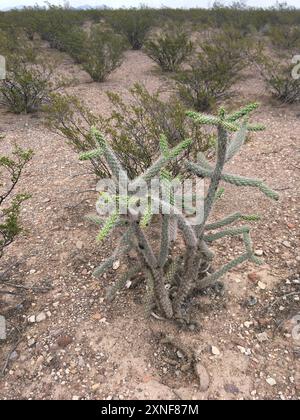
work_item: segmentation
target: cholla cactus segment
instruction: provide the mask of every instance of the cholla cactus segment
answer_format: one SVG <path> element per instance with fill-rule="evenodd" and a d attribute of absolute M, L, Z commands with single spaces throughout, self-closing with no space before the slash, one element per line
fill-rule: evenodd
<path fill-rule="evenodd" d="M 114 212 L 107 220 L 97 236 L 97 240 L 101 242 L 102 241 L 105 239 L 114 228 L 116 225 L 119 219 L 119 216 L 117 212 Z"/>
<path fill-rule="evenodd" d="M 257 108 L 257 104 L 251 104 L 230 115 L 223 108 L 217 116 L 212 116 L 190 112 L 189 116 L 201 124 L 209 125 L 217 128 L 217 154 L 215 163 L 210 163 L 203 154 L 199 154 L 197 163 L 186 159 L 179 161 L 187 171 L 201 178 L 209 178 L 209 188 L 201 204 L 205 206 L 203 217 L 195 226 L 190 223 L 188 218 L 175 206 L 176 199 L 182 197 L 167 169 L 168 164 L 181 155 L 189 146 L 192 141 L 186 140 L 170 150 L 166 137 L 162 135 L 160 139 L 161 156 L 140 176 L 129 183 L 128 193 L 114 192 L 114 188 L 107 192 L 107 199 L 120 204 L 122 200 L 129 205 L 127 215 L 119 214 L 116 210 L 105 220 L 93 220 L 102 227 L 98 237 L 101 241 L 106 238 L 112 230 L 124 222 L 128 228 L 115 252 L 95 270 L 95 275 L 100 275 L 110 268 L 115 260 L 134 248 L 147 284 L 147 292 L 144 300 L 148 314 L 152 311 L 168 319 L 177 319 L 182 321 L 189 297 L 194 290 L 206 288 L 212 285 L 231 269 L 246 261 L 260 263 L 253 253 L 249 226 L 231 226 L 234 222 L 259 220 L 257 215 L 247 215 L 237 212 L 212 223 L 208 223 L 214 205 L 218 196 L 221 180 L 237 186 L 253 187 L 258 189 L 269 198 L 278 199 L 278 194 L 272 190 L 261 180 L 243 177 L 237 175 L 224 173 L 225 164 L 234 156 L 245 143 L 247 132 L 254 129 L 253 125 L 248 123 L 249 114 Z M 211 274 L 209 269 L 215 256 L 210 246 L 214 241 L 235 236 L 242 236 L 246 251 Z M 99 150 L 103 150 L 102 156 L 111 170 L 113 180 L 116 185 L 121 173 L 121 179 L 126 180 L 128 175 L 122 168 L 116 156 L 103 137 L 96 129 L 92 131 L 99 145 Z M 153 237 L 148 237 L 149 229 L 142 229 L 158 218 L 151 217 L 155 207 L 158 208 L 161 216 L 160 247 L 153 245 Z M 154 177 L 160 178 L 161 193 L 169 192 L 158 197 L 149 195 L 147 191 L 142 198 L 138 196 L 137 191 L 141 181 L 149 187 Z M 126 279 L 122 277 L 110 290 L 109 296 L 114 296 L 117 291 L 124 286 Z M 177 226 L 181 237 L 185 242 L 185 248 L 172 246 L 177 238 Z M 143 214 L 135 210 L 135 206 L 142 204 L 147 204 Z M 94 150 L 85 158 L 94 158 L 98 155 Z M 187 194 L 193 197 L 194 191 L 189 190 Z M 168 209 L 167 213 L 162 209 Z"/>
<path fill-rule="evenodd" d="M 246 139 L 247 135 L 247 127 L 245 123 L 244 123 L 233 139 L 229 142 L 226 153 L 226 162 L 233 158 L 243 145 Z"/>
<path fill-rule="evenodd" d="M 243 118 L 248 115 L 259 107 L 259 103 L 250 103 L 236 112 L 227 116 L 226 119 L 230 122 L 234 122 Z"/>
<path fill-rule="evenodd" d="M 225 109 L 221 109 L 218 117 L 195 112 L 193 111 L 188 111 L 186 116 L 188 116 L 198 123 L 202 125 L 206 125 L 218 127 L 223 127 L 226 131 L 231 132 L 235 132 L 239 130 L 240 126 L 239 120 L 242 118 L 248 118 L 249 114 L 257 108 L 258 104 L 254 103 L 244 107 L 235 113 L 227 115 Z M 265 126 L 261 124 L 247 124 L 247 131 L 261 131 L 265 129 Z"/>
<path fill-rule="evenodd" d="M 260 180 L 249 178 L 239 176 L 232 174 L 222 174 L 221 179 L 224 181 L 237 186 L 249 187 L 253 187 L 257 188 L 268 197 L 275 200 L 279 200 L 279 194 L 271 189 Z M 194 163 L 190 162 L 186 162 L 186 166 L 188 170 L 197 175 L 204 178 L 213 178 L 213 172 L 202 167 Z"/>
<path fill-rule="evenodd" d="M 90 160 L 98 158 L 102 156 L 104 152 L 104 150 L 103 148 L 99 148 L 88 152 L 84 152 L 80 154 L 79 159 L 83 161 L 86 160 Z"/>
<path fill-rule="evenodd" d="M 166 136 L 162 134 L 160 137 L 160 143 L 159 141 L 160 147 L 160 148 L 162 155 L 166 158 L 168 157 L 169 153 L 169 146 L 168 141 Z"/>

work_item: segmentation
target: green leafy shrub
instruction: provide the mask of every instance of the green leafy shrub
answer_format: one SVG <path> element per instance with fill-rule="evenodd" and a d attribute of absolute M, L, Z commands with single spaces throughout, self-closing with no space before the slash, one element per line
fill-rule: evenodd
<path fill-rule="evenodd" d="M 125 46 L 123 39 L 119 36 L 110 31 L 103 31 L 101 27 L 97 26 L 94 26 L 91 31 L 90 37 L 88 38 L 83 58 L 83 67 L 90 75 L 95 82 L 103 82 L 111 72 L 121 65 Z"/>
<path fill-rule="evenodd" d="M 197 162 L 187 159 L 181 160 L 181 164 L 191 175 L 209 179 L 209 188 L 201 202 L 198 216 L 193 225 L 187 215 L 176 206 L 176 194 L 180 194 L 181 183 L 178 188 L 171 187 L 172 178 L 166 169 L 169 164 L 183 155 L 191 143 L 190 139 L 183 140 L 172 149 L 163 134 L 160 140 L 161 154 L 144 173 L 136 179 L 131 180 L 104 136 L 95 128 L 90 131 L 98 147 L 89 153 L 82 154 L 80 158 L 85 159 L 96 156 L 102 156 L 110 168 L 116 192 L 103 193 L 96 205 L 100 216 L 91 218 L 101 228 L 97 239 L 102 242 L 116 227 L 123 228 L 120 241 L 112 255 L 95 270 L 94 275 L 99 277 L 112 267 L 115 261 L 125 257 L 129 251 L 134 250 L 139 262 L 112 285 L 107 294 L 108 299 L 112 300 L 133 276 L 143 273 L 139 280 L 146 283 L 146 291 L 144 299 L 147 315 L 175 320 L 183 324 L 190 324 L 189 309 L 192 295 L 216 284 L 219 279 L 230 270 L 247 260 L 258 264 L 262 262 L 254 255 L 250 237 L 250 229 L 249 225 L 231 226 L 234 222 L 258 220 L 256 215 L 244 215 L 238 212 L 225 217 L 213 223 L 207 221 L 213 209 L 219 184 L 223 181 L 241 187 L 256 188 L 269 198 L 277 200 L 279 196 L 260 180 L 242 177 L 225 172 L 225 166 L 244 144 L 248 130 L 256 130 L 262 128 L 248 123 L 248 116 L 258 105 L 251 104 L 232 114 L 228 114 L 222 109 L 217 117 L 189 111 L 188 117 L 201 126 L 206 125 L 217 129 L 217 153 L 216 162 L 212 164 L 201 153 Z M 242 237 L 245 250 L 229 262 L 213 271 L 211 267 L 215 255 L 210 246 L 216 241 L 228 237 Z M 171 193 L 164 198 L 155 196 L 149 193 L 149 188 L 144 190 L 144 195 L 140 194 L 139 186 L 141 181 L 149 187 L 153 179 L 159 179 L 163 188 Z M 154 225 L 153 214 L 154 205 L 157 210 L 159 202 L 160 232 L 160 243 L 147 238 Z M 177 239 L 176 232 L 177 228 L 185 242 L 185 246 L 173 247 Z M 119 203 L 127 203 L 125 214 L 119 211 Z M 139 213 L 135 210 L 137 202 L 141 204 Z M 104 210 L 108 211 L 107 217 L 103 216 Z M 124 191 L 123 187 L 128 183 L 129 187 Z"/>
<path fill-rule="evenodd" d="M 13 196 L 14 189 L 19 181 L 25 166 L 26 166 L 32 157 L 32 151 L 30 150 L 25 151 L 16 146 L 13 152 L 13 157 L 9 157 L 5 155 L 0 155 L 0 163 L 1 179 L 3 180 L 0 185 L 0 259 L 3 255 L 4 249 L 13 242 L 15 238 L 22 230 L 19 218 L 19 215 L 22 203 L 30 197 L 28 194 L 17 194 Z"/>
<path fill-rule="evenodd" d="M 283 103 L 294 103 L 300 101 L 300 79 L 297 74 L 294 78 L 293 76 L 293 71 L 296 65 L 291 62 L 291 58 L 286 56 L 279 59 L 272 58 L 268 55 L 265 55 L 263 51 L 260 48 L 252 58 L 259 70 L 261 75 L 265 82 L 267 88 L 274 97 Z"/>
<path fill-rule="evenodd" d="M 47 123 L 50 128 L 63 135 L 76 151 L 86 151 L 95 146 L 94 139 L 90 134 L 90 127 L 95 126 L 108 136 L 115 152 L 132 178 L 148 168 L 159 151 L 159 141 L 162 131 L 171 145 L 174 146 L 187 137 L 193 138 L 193 144 L 186 152 L 195 155 L 199 150 L 204 151 L 210 146 L 210 137 L 204 135 L 199 126 L 185 116 L 185 107 L 175 97 L 166 102 L 161 100 L 158 92 L 152 95 L 142 86 L 137 84 L 131 90 L 131 100 L 130 104 L 124 102 L 118 94 L 108 93 L 112 108 L 111 116 L 107 118 L 94 115 L 75 97 L 63 95 L 54 95 L 50 104 L 47 108 Z M 94 159 L 92 163 L 98 176 L 106 178 L 109 174 L 107 165 L 101 160 Z M 177 173 L 179 169 L 177 164 L 173 161 L 172 172 Z"/>
<path fill-rule="evenodd" d="M 279 26 L 280 25 L 272 26 L 268 32 L 269 37 L 273 45 L 274 46 L 279 49 L 286 50 L 297 51 L 300 47 L 300 28 L 296 26 L 292 27 L 283 25 Z"/>
<path fill-rule="evenodd" d="M 245 59 L 243 55 L 244 42 L 234 38 L 233 32 L 228 32 L 223 34 L 216 36 L 201 45 L 201 52 L 189 63 L 189 68 L 178 73 L 175 77 L 179 91 L 180 96 L 188 106 L 192 106 L 198 111 L 205 111 L 213 108 L 219 100 L 223 99 L 229 96 L 229 90 L 239 78 L 239 73 L 245 66 Z"/>
<path fill-rule="evenodd" d="M 172 30 L 167 30 L 167 32 L 156 36 L 149 40 L 145 44 L 145 50 L 148 56 L 158 64 L 159 64 L 163 71 L 168 71 L 172 72 L 177 71 L 179 67 L 191 54 L 193 50 L 193 45 L 189 38 L 188 34 L 182 31 L 177 30 L 173 28 Z"/>
<path fill-rule="evenodd" d="M 7 70 L 6 79 L 0 81 L 0 104 L 4 105 L 12 112 L 17 114 L 24 113 L 30 113 L 38 111 L 42 105 L 47 99 L 52 91 L 56 90 L 65 85 L 67 81 L 59 80 L 53 81 L 53 76 L 55 65 L 51 65 L 43 60 L 37 59 L 30 48 L 22 56 L 18 54 L 11 55 L 6 58 Z"/>
<path fill-rule="evenodd" d="M 148 9 L 144 8 L 142 9 L 117 10 L 112 12 L 107 13 L 106 18 L 108 22 L 116 32 L 124 36 L 127 40 L 131 46 L 133 50 L 137 50 L 141 49 L 148 34 L 153 24 L 153 12 Z"/>

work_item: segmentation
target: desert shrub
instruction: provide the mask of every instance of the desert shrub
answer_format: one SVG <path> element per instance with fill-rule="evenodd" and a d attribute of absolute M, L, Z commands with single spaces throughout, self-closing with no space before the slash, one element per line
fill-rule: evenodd
<path fill-rule="evenodd" d="M 64 33 L 61 39 L 61 50 L 69 54 L 73 58 L 76 63 L 81 63 L 84 59 L 85 54 L 86 56 L 86 50 L 88 43 L 88 37 L 85 31 L 81 27 L 75 26 L 76 27 L 71 27 L 68 31 Z"/>
<path fill-rule="evenodd" d="M 40 59 L 36 57 L 34 50 L 26 49 L 22 55 L 14 54 L 7 57 L 7 72 L 5 80 L 0 81 L 0 104 L 4 105 L 12 112 L 17 114 L 24 113 L 30 113 L 38 111 L 42 105 L 48 98 L 50 93 L 58 89 L 66 84 L 66 80 L 58 79 L 54 80 L 53 75 L 55 68 L 55 64 L 50 64 L 44 59 Z"/>
<path fill-rule="evenodd" d="M 12 157 L 4 155 L 0 155 L 0 164 L 1 178 L 2 180 L 0 186 L 0 259 L 2 256 L 5 248 L 12 243 L 16 236 L 20 233 L 22 229 L 19 218 L 19 215 L 22 203 L 30 197 L 28 194 L 14 194 L 14 190 L 19 181 L 25 166 L 32 159 L 32 150 L 23 150 L 19 147 L 15 146 Z"/>
<path fill-rule="evenodd" d="M 283 25 L 279 26 L 277 25 L 271 27 L 268 32 L 269 37 L 273 45 L 274 46 L 279 49 L 297 51 L 300 46 L 300 28 L 296 26 L 292 27 Z"/>
<path fill-rule="evenodd" d="M 75 97 L 63 95 L 53 95 L 51 104 L 47 108 L 47 123 L 49 127 L 63 135 L 76 151 L 85 151 L 95 146 L 94 139 L 90 134 L 90 127 L 95 126 L 108 136 L 114 150 L 131 177 L 135 176 L 148 168 L 159 151 L 159 136 L 163 132 L 171 145 L 174 146 L 187 137 L 193 138 L 193 144 L 186 152 L 195 155 L 199 150 L 204 151 L 209 147 L 211 138 L 203 134 L 199 126 L 185 116 L 185 107 L 175 97 L 166 102 L 162 101 L 158 92 L 151 94 L 141 85 L 135 85 L 131 90 L 131 100 L 130 104 L 124 102 L 118 94 L 108 93 L 112 109 L 111 116 L 107 118 L 94 115 Z M 98 176 L 107 177 L 109 173 L 107 167 L 101 159 L 91 161 Z M 178 165 L 173 161 L 172 171 L 178 174 Z"/>
<path fill-rule="evenodd" d="M 173 177 L 166 169 L 170 163 L 181 156 L 193 141 L 186 138 L 172 149 L 163 133 L 160 139 L 161 154 L 149 168 L 134 180 L 130 180 L 126 171 L 103 134 L 94 128 L 91 133 L 95 140 L 97 149 L 80 155 L 81 160 L 102 156 L 110 168 L 114 182 L 109 191 L 102 194 L 97 203 L 98 216 L 90 217 L 101 228 L 97 238 L 101 242 L 117 227 L 125 230 L 117 230 L 121 240 L 112 255 L 95 270 L 94 275 L 99 277 L 112 267 L 115 261 L 127 256 L 128 252 L 133 250 L 137 256 L 137 264 L 112 285 L 107 294 L 107 299 L 112 300 L 121 289 L 134 277 L 146 284 L 144 301 L 146 314 L 178 321 L 182 324 L 190 324 L 189 311 L 193 293 L 198 293 L 217 284 L 218 280 L 231 269 L 246 261 L 259 264 L 261 261 L 254 255 L 250 237 L 250 227 L 246 225 L 231 226 L 236 222 L 257 220 L 257 216 L 234 213 L 212 223 L 208 221 L 213 209 L 219 184 L 223 181 L 236 186 L 256 188 L 271 199 L 278 199 L 278 195 L 260 180 L 242 177 L 224 172 L 224 166 L 238 151 L 245 141 L 247 131 L 261 129 L 248 123 L 248 116 L 258 105 L 251 104 L 232 114 L 227 114 L 223 108 L 216 117 L 189 111 L 188 117 L 201 126 L 206 125 L 217 129 L 217 154 L 215 163 L 208 162 L 203 154 L 199 154 L 197 163 L 187 158 L 180 161 L 185 170 L 194 176 L 209 179 L 209 189 L 198 205 L 198 217 L 190 218 L 187 213 L 187 208 L 181 209 L 182 197 L 180 196 L 182 184 L 172 186 Z M 211 266 L 215 256 L 211 248 L 215 241 L 222 240 L 227 237 L 241 237 L 245 250 L 237 256 L 214 271 Z M 158 180 L 164 195 L 149 194 L 149 187 L 153 180 Z M 160 233 L 160 242 L 150 237 L 154 226 Z M 179 238 L 176 234 L 177 228 L 186 245 L 174 246 Z M 157 218 L 152 218 L 154 212 L 159 214 L 161 225 L 157 225 Z M 139 188 L 142 180 L 147 188 L 141 192 Z"/>
<path fill-rule="evenodd" d="M 244 43 L 234 38 L 230 32 L 216 37 L 201 45 L 201 51 L 189 64 L 189 68 L 178 73 L 175 77 L 179 91 L 180 96 L 188 106 L 192 106 L 198 111 L 205 111 L 213 108 L 219 100 L 223 99 L 229 95 L 229 90 L 239 78 L 239 73 L 245 65 L 245 60 L 243 56 L 243 47 Z"/>
<path fill-rule="evenodd" d="M 92 28 L 90 36 L 87 41 L 87 43 L 83 57 L 83 67 L 90 75 L 94 81 L 103 82 L 108 75 L 114 70 L 122 64 L 123 54 L 125 48 L 125 44 L 122 38 L 110 31 L 102 31 L 101 27 L 96 26 Z"/>
<path fill-rule="evenodd" d="M 141 49 L 148 34 L 153 24 L 153 13 L 151 10 L 145 9 L 140 9 L 118 10 L 107 14 L 106 19 L 108 22 L 116 32 L 122 35 L 127 39 L 133 50 L 137 50 Z"/>
<path fill-rule="evenodd" d="M 290 58 L 285 58 L 285 61 L 270 58 L 262 55 L 257 59 L 257 64 L 261 74 L 266 84 L 266 86 L 273 96 L 283 103 L 294 103 L 300 101 L 300 77 L 293 77 L 293 70 L 296 64 L 292 64 Z"/>
<path fill-rule="evenodd" d="M 158 64 L 159 64 L 163 71 L 176 71 L 180 65 L 190 56 L 193 50 L 193 44 L 189 39 L 189 35 L 182 31 L 177 30 L 173 28 L 172 30 L 167 30 L 167 32 L 156 36 L 146 42 L 145 46 L 145 50 L 148 56 Z"/>
<path fill-rule="evenodd" d="M 105 132 L 106 126 L 105 119 L 95 115 L 82 103 L 78 97 L 72 95 L 55 93 L 50 96 L 50 100 L 48 104 L 43 107 L 47 115 L 45 123 L 48 128 L 61 135 L 76 152 L 84 152 L 89 150 L 95 146 L 94 138 L 90 135 L 89 127 L 96 126 Z M 110 175 L 106 166 L 101 159 L 96 158 L 91 160 L 95 174 L 102 179 Z"/>

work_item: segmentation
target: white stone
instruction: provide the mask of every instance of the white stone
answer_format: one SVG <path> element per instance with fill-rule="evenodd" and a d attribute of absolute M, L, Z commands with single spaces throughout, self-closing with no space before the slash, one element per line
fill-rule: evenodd
<path fill-rule="evenodd" d="M 41 322 L 45 321 L 47 317 L 45 313 L 43 312 L 39 313 L 36 317 L 36 322 L 40 323 Z"/>
<path fill-rule="evenodd" d="M 266 382 L 271 386 L 275 386 L 277 383 L 275 379 L 270 377 L 266 379 Z"/>
<path fill-rule="evenodd" d="M 35 323 L 36 322 L 36 318 L 35 315 L 33 315 L 29 317 L 28 320 L 29 323 Z"/>
<path fill-rule="evenodd" d="M 221 354 L 219 349 L 215 346 L 211 346 L 211 351 L 213 355 L 218 356 Z"/>

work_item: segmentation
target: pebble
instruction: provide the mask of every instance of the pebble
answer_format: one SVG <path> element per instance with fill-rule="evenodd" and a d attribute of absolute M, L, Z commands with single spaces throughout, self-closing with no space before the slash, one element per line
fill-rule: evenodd
<path fill-rule="evenodd" d="M 224 391 L 225 389 L 226 393 L 234 394 L 238 394 L 240 391 L 238 387 L 236 385 L 232 384 L 225 384 L 224 387 Z"/>
<path fill-rule="evenodd" d="M 291 246 L 290 242 L 286 241 L 283 241 L 282 243 L 285 247 L 290 248 Z"/>
<path fill-rule="evenodd" d="M 195 370 L 198 377 L 199 378 L 200 388 L 199 388 L 201 392 L 204 392 L 208 390 L 210 384 L 210 380 L 209 375 L 206 368 L 200 363 L 197 363 L 195 366 Z"/>
<path fill-rule="evenodd" d="M 83 242 L 81 241 L 77 241 L 76 244 L 76 248 L 80 250 L 83 248 Z"/>
<path fill-rule="evenodd" d="M 35 315 L 33 315 L 29 317 L 28 320 L 29 323 L 35 323 L 36 322 L 36 318 Z"/>
<path fill-rule="evenodd" d="M 45 321 L 47 317 L 45 313 L 43 312 L 39 313 L 36 317 L 36 322 L 39 323 Z"/>
<path fill-rule="evenodd" d="M 30 339 L 29 339 L 27 343 L 28 345 L 28 347 L 33 347 L 35 344 L 35 340 L 36 339 L 32 338 Z"/>
<path fill-rule="evenodd" d="M 266 285 L 266 284 L 260 281 L 258 282 L 258 286 L 261 290 L 265 290 L 267 286 Z"/>
<path fill-rule="evenodd" d="M 266 379 L 266 382 L 271 386 L 275 386 L 277 383 L 275 379 L 270 377 Z"/>
<path fill-rule="evenodd" d="M 260 249 L 256 250 L 254 251 L 256 252 L 254 252 L 256 256 L 263 256 L 264 251 Z"/>
<path fill-rule="evenodd" d="M 257 339 L 260 343 L 264 342 L 268 340 L 268 334 L 265 332 L 261 333 L 256 335 Z"/>
<path fill-rule="evenodd" d="M 57 344 L 59 347 L 64 349 L 65 348 L 73 342 L 73 340 L 71 336 L 65 335 L 60 337 L 59 337 L 57 341 Z"/>
<path fill-rule="evenodd" d="M 117 270 L 120 266 L 120 262 L 121 261 L 117 260 L 113 263 L 113 270 Z"/>
<path fill-rule="evenodd" d="M 250 273 L 248 274 L 248 278 L 251 282 L 256 283 L 260 280 L 261 280 L 261 276 L 255 272 Z"/>
<path fill-rule="evenodd" d="M 211 346 L 211 351 L 213 355 L 218 356 L 221 354 L 219 349 L 215 346 Z"/>

